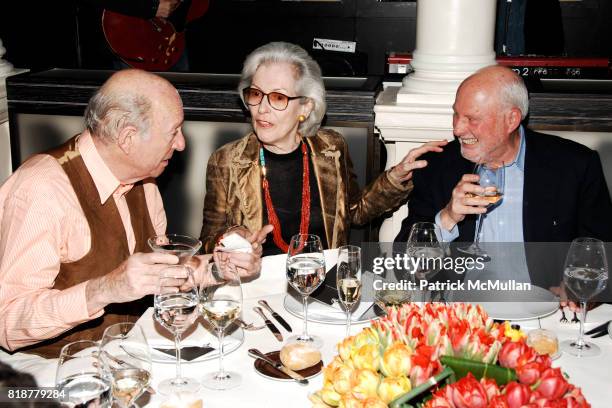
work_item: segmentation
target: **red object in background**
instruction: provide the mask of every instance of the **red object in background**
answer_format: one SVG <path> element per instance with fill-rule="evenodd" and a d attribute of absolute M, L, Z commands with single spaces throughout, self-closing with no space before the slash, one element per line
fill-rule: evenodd
<path fill-rule="evenodd" d="M 104 10 L 102 17 L 102 23 L 104 35 L 112 51 L 123 61 L 132 67 L 150 71 L 166 71 L 176 64 L 184 52 L 185 46 L 185 31 L 177 32 L 171 22 L 163 18 L 157 18 L 147 19 L 129 16 L 108 10 Z M 207 10 L 209 5 L 208 0 L 192 0 L 186 18 L 187 23 L 203 16 Z"/>

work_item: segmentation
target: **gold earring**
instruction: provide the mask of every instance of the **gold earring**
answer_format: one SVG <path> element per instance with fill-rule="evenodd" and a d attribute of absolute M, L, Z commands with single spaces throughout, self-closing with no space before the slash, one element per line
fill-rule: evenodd
<path fill-rule="evenodd" d="M 304 115 L 299 115 L 298 117 L 298 121 L 300 122 L 304 122 L 306 118 Z"/>

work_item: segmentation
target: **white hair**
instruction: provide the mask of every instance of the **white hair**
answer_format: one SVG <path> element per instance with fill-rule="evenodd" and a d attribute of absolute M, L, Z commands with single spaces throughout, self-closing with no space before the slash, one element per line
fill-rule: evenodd
<path fill-rule="evenodd" d="M 128 93 L 120 95 L 116 95 L 108 92 L 103 87 L 96 91 L 89 101 L 85 112 L 84 119 L 86 128 L 93 136 L 106 143 L 110 143 L 116 140 L 118 133 L 124 128 L 128 126 L 132 126 L 138 129 L 141 134 L 148 135 L 150 123 L 150 113 L 152 105 L 150 100 L 145 95 L 134 94 Z"/>
<path fill-rule="evenodd" d="M 248 55 L 244 63 L 238 88 L 239 95 L 244 104 L 243 90 L 251 85 L 253 77 L 260 66 L 264 64 L 285 62 L 294 65 L 297 77 L 295 87 L 298 95 L 306 97 L 299 100 L 302 105 L 310 100 L 313 105 L 313 109 L 307 119 L 299 125 L 298 131 L 304 136 L 312 136 L 317 132 L 326 112 L 326 93 L 322 78 L 320 66 L 303 48 L 297 45 L 285 42 L 271 42 L 256 49 Z"/>
<path fill-rule="evenodd" d="M 529 97 L 527 88 L 522 78 L 515 74 L 509 81 L 501 84 L 500 89 L 501 94 L 500 99 L 502 102 L 511 108 L 515 107 L 519 109 L 521 113 L 521 120 L 524 120 L 527 115 L 529 107 Z"/>

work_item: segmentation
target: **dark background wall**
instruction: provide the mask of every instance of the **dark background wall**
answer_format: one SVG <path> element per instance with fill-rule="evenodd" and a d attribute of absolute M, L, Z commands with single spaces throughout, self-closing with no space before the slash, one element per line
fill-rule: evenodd
<path fill-rule="evenodd" d="M 245 55 L 257 46 L 273 40 L 284 40 L 299 44 L 312 51 L 312 38 L 317 38 L 357 41 L 357 54 L 353 54 L 313 51 L 327 75 L 379 75 L 384 73 L 386 54 L 392 51 L 411 52 L 415 46 L 416 22 L 416 3 L 411 1 L 346 0 L 335 2 L 314 2 L 255 0 L 213 0 L 206 15 L 191 26 L 188 32 L 189 53 L 192 71 L 231 73 L 239 72 Z M 51 67 L 74 67 L 101 68 L 109 67 L 97 16 L 77 0 L 13 2 L 2 6 L 0 17 L 0 37 L 8 50 L 4 57 L 16 66 L 40 69 Z M 571 56 L 612 56 L 612 2 L 608 0 L 584 0 L 560 3 L 564 37 L 564 54 Z M 531 34 L 531 40 L 537 40 L 547 33 L 548 15 L 546 9 L 540 8 L 529 17 L 530 27 L 539 27 L 538 31 Z M 79 7 L 79 36 L 77 37 L 77 7 Z M 83 52 L 79 53 L 77 43 Z M 528 41 L 531 33 L 526 33 Z"/>

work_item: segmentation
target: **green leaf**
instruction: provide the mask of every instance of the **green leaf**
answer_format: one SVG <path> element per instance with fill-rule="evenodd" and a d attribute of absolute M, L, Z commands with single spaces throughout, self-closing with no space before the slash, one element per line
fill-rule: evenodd
<path fill-rule="evenodd" d="M 414 408 L 414 405 L 409 403 L 415 400 L 419 397 L 424 397 L 424 393 L 428 391 L 448 377 L 452 375 L 452 370 L 447 366 L 444 370 L 437 375 L 429 378 L 425 383 L 421 384 L 413 389 L 407 393 L 399 397 L 392 401 L 389 405 L 390 408 Z"/>
<path fill-rule="evenodd" d="M 452 369 L 456 376 L 457 381 L 458 380 L 464 377 L 469 373 L 473 374 L 475 378 L 479 380 L 484 377 L 494 379 L 498 385 L 504 385 L 517 379 L 515 370 L 492 364 L 489 364 L 477 361 L 448 356 L 441 356 L 440 361 L 446 366 Z"/>

